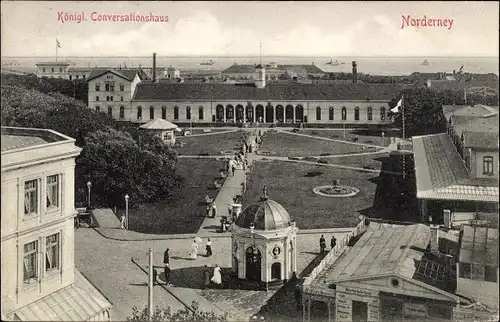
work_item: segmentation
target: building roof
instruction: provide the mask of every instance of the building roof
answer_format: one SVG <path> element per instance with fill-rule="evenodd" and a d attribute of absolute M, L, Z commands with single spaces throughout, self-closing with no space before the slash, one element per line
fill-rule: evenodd
<path fill-rule="evenodd" d="M 280 68 L 286 69 L 288 73 L 303 74 L 321 74 L 325 73 L 325 72 L 315 65 L 278 65 L 279 69 Z"/>
<path fill-rule="evenodd" d="M 7 127 L 1 127 L 1 151 L 4 152 L 25 148 L 38 146 L 54 142 L 61 141 L 68 139 L 72 139 L 65 136 L 60 136 L 54 133 L 57 132 L 50 132 L 46 130 L 40 129 L 17 128 Z"/>
<path fill-rule="evenodd" d="M 295 83 L 283 84 L 268 84 L 262 89 L 256 87 L 252 84 L 244 84 L 196 83 L 198 84 L 179 83 L 175 84 L 162 82 L 153 83 L 149 82 L 142 82 L 137 85 L 133 100 L 138 101 L 160 100 L 165 101 L 194 100 L 299 100 L 303 101 L 310 100 L 356 100 L 360 101 L 373 100 L 389 101 L 394 98 L 398 97 L 403 87 L 398 85 L 348 84 L 299 84 Z"/>
<path fill-rule="evenodd" d="M 262 197 L 260 201 L 245 208 L 236 221 L 236 225 L 240 227 L 250 229 L 252 222 L 256 230 L 276 230 L 286 228 L 290 226 L 291 222 L 290 216 L 283 206 L 275 201 Z"/>
<path fill-rule="evenodd" d="M 276 67 L 269 65 L 264 65 L 260 64 L 256 65 L 246 64 L 234 64 L 221 72 L 224 74 L 236 74 L 240 73 L 242 74 L 255 73 L 255 69 L 264 67 L 265 69 L 280 70 L 284 72 L 293 73 L 298 75 L 309 74 L 321 74 L 325 72 L 318 67 L 314 65 L 276 65 Z"/>
<path fill-rule="evenodd" d="M 461 237 L 459 255 L 459 262 L 464 263 L 486 265 L 498 268 L 499 266 L 498 261 L 499 257 L 498 252 L 498 229 L 494 228 L 464 225 Z"/>
<path fill-rule="evenodd" d="M 481 117 L 481 118 L 493 116 L 498 114 L 499 110 L 499 106 L 488 106 L 480 104 L 477 104 L 473 106 L 455 105 L 443 105 L 442 107 L 443 113 L 448 121 L 451 117 L 455 117 L 459 116 L 464 117 Z"/>
<path fill-rule="evenodd" d="M 454 80 L 441 79 L 439 80 L 428 80 L 427 83 L 430 88 L 437 91 L 452 90 L 462 90 L 466 88 L 481 87 L 487 87 L 492 89 L 497 90 L 499 85 L 498 81 L 486 80 L 475 80 L 466 82 Z"/>
<path fill-rule="evenodd" d="M 416 178 L 417 198 L 426 199 L 451 200 L 466 200 L 475 201 L 498 202 L 499 195 L 497 181 L 496 179 L 479 179 L 471 178 L 467 169 L 461 158 L 447 134 L 446 133 L 431 135 L 412 137 L 413 144 Z"/>
<path fill-rule="evenodd" d="M 107 73 L 110 72 L 118 76 L 131 82 L 132 82 L 137 74 L 138 74 L 141 79 L 146 79 L 148 78 L 144 71 L 143 71 L 138 68 L 130 69 L 107 69 L 95 68 L 95 70 L 94 68 L 88 77 L 87 76 L 87 81 L 90 81 Z"/>
<path fill-rule="evenodd" d="M 13 320 L 30 321 L 87 321 L 92 320 L 96 316 L 111 308 L 111 303 L 79 272 L 75 268 L 75 282 L 68 286 L 46 296 L 22 308 L 11 314 Z"/>
<path fill-rule="evenodd" d="M 37 66 L 69 66 L 70 64 L 66 62 L 40 62 L 35 64 Z"/>
<path fill-rule="evenodd" d="M 68 70 L 70 72 L 90 72 L 94 70 L 96 68 L 86 67 L 69 67 Z"/>
<path fill-rule="evenodd" d="M 177 125 L 170 122 L 161 118 L 155 118 L 155 119 L 147 123 L 140 126 L 140 128 L 144 129 L 157 130 L 169 130 L 178 128 L 178 126 Z"/>

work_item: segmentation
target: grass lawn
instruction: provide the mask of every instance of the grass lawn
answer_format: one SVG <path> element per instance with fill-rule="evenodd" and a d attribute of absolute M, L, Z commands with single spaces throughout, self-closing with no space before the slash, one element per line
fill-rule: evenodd
<path fill-rule="evenodd" d="M 207 159 L 179 159 L 177 166 L 177 170 L 185 179 L 177 194 L 167 200 L 151 204 L 145 204 L 129 211 L 130 216 L 129 223 L 132 230 L 143 233 L 162 234 L 191 233 L 197 232 L 203 221 L 205 212 L 204 197 L 207 195 L 214 199 L 218 191 L 213 184 L 223 165 L 222 161 L 211 160 Z"/>
<path fill-rule="evenodd" d="M 188 137 L 178 137 L 177 140 L 185 145 L 181 148 L 174 148 L 181 155 L 198 155 L 202 154 L 215 155 L 220 155 L 222 151 L 230 151 L 238 149 L 241 147 L 244 133 L 238 132 L 231 132 L 227 133 L 223 133 L 212 135 Z"/>
<path fill-rule="evenodd" d="M 364 151 L 363 146 L 346 143 L 317 139 L 290 134 L 271 132 L 265 134 L 263 137 L 263 142 L 259 149 L 259 152 L 268 152 L 272 155 L 279 156 L 290 156 L 294 157 L 301 156 L 318 156 L 322 154 L 329 154 L 334 155 L 355 153 Z"/>
<path fill-rule="evenodd" d="M 372 169 L 380 170 L 382 166 L 382 161 L 384 157 L 388 157 L 390 155 L 387 153 L 378 153 L 380 154 L 364 155 L 355 155 L 343 157 L 323 157 L 323 159 L 328 161 L 328 164 L 336 164 L 362 168 L 365 167 L 369 167 Z"/>
<path fill-rule="evenodd" d="M 292 218 L 296 220 L 298 227 L 304 229 L 323 228 L 354 227 L 359 221 L 359 216 L 363 210 L 373 207 L 376 185 L 372 181 L 377 175 L 342 169 L 292 163 L 287 163 L 279 161 L 259 161 L 254 164 L 248 183 L 246 192 L 243 197 L 245 205 L 255 202 L 260 197 L 262 188 L 265 184 L 268 189 L 270 198 L 280 203 L 290 214 Z M 341 185 L 349 185 L 357 188 L 361 191 L 356 196 L 348 198 L 332 198 L 319 196 L 312 191 L 315 186 L 331 184 L 334 179 L 339 179 Z"/>
<path fill-rule="evenodd" d="M 199 128 L 191 128 L 187 127 L 183 129 L 185 129 L 191 131 L 191 134 L 196 135 L 200 134 L 213 133 L 217 133 L 230 131 L 232 130 L 217 128 L 210 128 L 210 131 L 208 132 L 205 131 L 205 129 Z"/>
<path fill-rule="evenodd" d="M 355 142 L 384 146 L 388 146 L 391 139 L 388 137 L 389 133 L 386 133 L 386 137 L 382 141 L 382 137 L 373 133 L 370 135 L 365 134 L 360 130 L 346 130 L 344 138 L 344 130 L 329 130 L 301 129 L 298 133 L 316 136 L 334 139 L 345 141 L 352 142 L 357 138 L 358 140 Z"/>

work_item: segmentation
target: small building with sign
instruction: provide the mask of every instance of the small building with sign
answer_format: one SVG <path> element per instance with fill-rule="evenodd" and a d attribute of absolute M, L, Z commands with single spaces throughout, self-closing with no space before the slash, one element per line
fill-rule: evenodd
<path fill-rule="evenodd" d="M 140 126 L 140 129 L 142 129 L 150 131 L 161 138 L 166 144 L 174 145 L 176 141 L 175 133 L 178 129 L 178 126 L 166 120 L 159 118 L 157 118 L 145 124 Z"/>
<path fill-rule="evenodd" d="M 279 285 L 291 278 L 297 267 L 297 233 L 298 229 L 288 213 L 279 203 L 268 198 L 266 189 L 264 186 L 263 194 L 258 202 L 250 205 L 243 210 L 232 227 L 232 271 L 239 279 L 259 284 L 267 289 Z"/>
<path fill-rule="evenodd" d="M 318 301 L 327 303 L 329 321 L 360 321 L 413 320 L 456 320 L 458 316 L 480 316 L 485 319 L 493 311 L 483 308 L 471 310 L 472 305 L 479 305 L 476 300 L 457 294 L 457 267 L 455 258 L 458 247 L 460 232 L 441 232 L 437 229 L 422 224 L 399 226 L 372 222 L 366 231 L 356 243 L 323 269 L 312 282 L 303 289 L 304 320 L 310 320 L 311 302 Z M 447 249 L 445 254 L 440 251 Z"/>

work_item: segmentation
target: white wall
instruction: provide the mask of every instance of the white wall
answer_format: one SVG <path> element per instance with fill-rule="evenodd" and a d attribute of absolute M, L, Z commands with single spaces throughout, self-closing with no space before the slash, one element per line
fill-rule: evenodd
<path fill-rule="evenodd" d="M 499 156 L 498 151 L 473 151 L 472 154 L 473 161 L 472 162 L 473 175 L 479 178 L 499 178 Z M 493 175 L 487 175 L 483 174 L 484 169 L 483 168 L 483 158 L 486 156 L 493 157 Z"/>
<path fill-rule="evenodd" d="M 126 112 L 130 105 L 129 103 L 135 89 L 135 86 L 138 82 L 139 77 L 137 75 L 133 83 L 112 73 L 108 73 L 104 74 L 99 77 L 89 81 L 88 90 L 88 107 L 95 110 L 97 105 L 100 107 L 100 111 L 104 113 L 108 113 L 108 107 L 112 107 L 112 117 L 118 120 L 119 118 L 120 105 L 124 107 Z M 115 86 L 114 91 L 105 91 L 105 81 L 115 81 Z M 107 96 L 113 96 L 113 101 L 106 101 Z M 100 84 L 100 91 L 96 91 L 95 89 L 96 84 Z M 124 91 L 120 91 L 120 84 L 124 84 Z M 113 79 L 107 79 L 106 76 L 113 76 Z M 125 114 L 124 120 L 129 120 Z M 99 95 L 99 101 L 95 98 Z M 123 96 L 123 102 L 121 99 Z"/>

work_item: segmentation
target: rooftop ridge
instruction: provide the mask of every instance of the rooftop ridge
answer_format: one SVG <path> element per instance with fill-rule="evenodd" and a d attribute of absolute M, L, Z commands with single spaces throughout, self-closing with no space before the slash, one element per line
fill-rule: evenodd
<path fill-rule="evenodd" d="M 406 259 L 408 253 L 411 247 L 414 243 L 416 237 L 418 233 L 419 233 L 422 226 L 427 227 L 421 224 L 415 224 L 416 228 L 408 244 L 398 259 L 395 274 L 399 274 L 402 268 L 402 264 L 404 259 Z M 409 227 L 410 227 L 414 225 L 410 225 Z"/>

